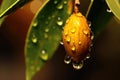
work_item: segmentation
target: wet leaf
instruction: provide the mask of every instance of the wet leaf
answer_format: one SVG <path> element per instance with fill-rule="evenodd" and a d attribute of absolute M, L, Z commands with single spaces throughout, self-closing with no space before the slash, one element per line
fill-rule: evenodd
<path fill-rule="evenodd" d="M 120 0 L 106 0 L 106 2 L 110 9 L 116 17 L 120 20 Z"/>
<path fill-rule="evenodd" d="M 46 0 L 45 2 L 36 15 L 32 22 L 29 30 L 27 36 L 25 48 L 26 62 L 26 80 L 31 80 L 34 75 L 42 68 L 43 64 L 47 61 L 52 57 L 60 42 L 62 33 L 62 29 L 64 25 L 66 20 L 71 13 L 72 11 L 72 4 L 71 6 L 72 0 Z"/>
<path fill-rule="evenodd" d="M 26 3 L 30 1 L 31 0 L 3 0 L 1 5 L 0 8 L 0 17 L 4 17 L 3 16 L 8 14 L 12 12 L 18 8 L 22 6 Z"/>

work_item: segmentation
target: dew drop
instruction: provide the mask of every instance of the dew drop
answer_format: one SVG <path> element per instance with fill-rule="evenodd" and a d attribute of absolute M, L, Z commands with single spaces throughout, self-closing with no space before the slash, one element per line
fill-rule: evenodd
<path fill-rule="evenodd" d="M 92 24 L 91 21 L 88 21 L 88 25 L 90 28 Z"/>
<path fill-rule="evenodd" d="M 38 25 L 38 21 L 36 20 L 34 21 L 32 26 L 35 27 Z"/>
<path fill-rule="evenodd" d="M 95 39 L 94 38 L 93 34 L 91 37 L 91 40 Z"/>
<path fill-rule="evenodd" d="M 57 23 L 60 27 L 61 26 L 63 25 L 63 20 L 59 17 L 58 16 Z"/>
<path fill-rule="evenodd" d="M 78 62 L 73 62 L 72 65 L 73 63 L 73 68 L 77 70 L 81 69 L 83 66 L 84 62 L 82 61 Z"/>
<path fill-rule="evenodd" d="M 105 10 L 109 13 L 113 12 L 109 9 Z"/>
<path fill-rule="evenodd" d="M 89 59 L 90 57 L 90 53 L 88 53 L 86 57 L 86 59 Z"/>
<path fill-rule="evenodd" d="M 88 31 L 84 30 L 83 33 L 86 35 L 88 35 Z"/>
<path fill-rule="evenodd" d="M 62 3 L 67 4 L 67 1 L 65 0 L 64 1 L 64 2 Z"/>
<path fill-rule="evenodd" d="M 64 44 L 61 40 L 60 44 L 63 45 Z"/>
<path fill-rule="evenodd" d="M 48 55 L 45 50 L 42 50 L 40 54 L 40 58 L 45 61 L 49 60 L 48 59 Z"/>
<path fill-rule="evenodd" d="M 32 41 L 33 43 L 37 43 L 38 40 L 36 36 L 34 35 L 33 34 Z"/>
<path fill-rule="evenodd" d="M 59 2 L 56 0 L 54 2 L 54 4 L 57 4 Z"/>
<path fill-rule="evenodd" d="M 70 37 L 67 37 L 66 40 L 68 42 L 70 42 L 71 38 L 70 40 Z"/>
<path fill-rule="evenodd" d="M 45 31 L 46 33 L 49 32 L 49 28 L 46 28 Z"/>
<path fill-rule="evenodd" d="M 64 59 L 64 63 L 69 64 L 71 61 L 71 57 L 67 55 L 65 55 Z"/>
<path fill-rule="evenodd" d="M 58 4 L 57 7 L 57 9 L 61 10 L 62 8 L 63 10 L 63 4 Z"/>
<path fill-rule="evenodd" d="M 76 49 L 74 45 L 71 49 L 73 51 L 77 50 Z"/>
<path fill-rule="evenodd" d="M 76 29 L 74 27 L 71 31 L 71 33 L 75 33 Z"/>
<path fill-rule="evenodd" d="M 83 42 L 79 41 L 78 44 L 81 45 L 82 43 Z"/>

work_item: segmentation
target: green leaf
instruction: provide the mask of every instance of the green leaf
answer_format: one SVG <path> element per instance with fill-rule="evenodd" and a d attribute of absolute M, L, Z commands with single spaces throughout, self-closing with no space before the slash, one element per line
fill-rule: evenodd
<path fill-rule="evenodd" d="M 12 12 L 18 8 L 22 6 L 29 1 L 31 0 L 3 0 L 1 5 L 0 8 L 0 18 L 3 17 L 3 16 L 8 14 Z"/>
<path fill-rule="evenodd" d="M 63 26 L 64 25 L 67 18 L 68 18 L 72 11 L 72 5 L 69 3 L 72 3 L 72 0 L 46 0 L 45 2 L 36 15 L 32 22 L 29 30 L 27 36 L 25 48 L 26 66 L 26 80 L 31 80 L 34 75 L 42 68 L 43 64 L 51 58 L 58 47 L 59 44 L 61 39 L 62 34 L 62 30 Z"/>
<path fill-rule="evenodd" d="M 120 0 L 106 0 L 106 2 L 108 5 L 110 9 L 116 17 L 120 20 Z"/>

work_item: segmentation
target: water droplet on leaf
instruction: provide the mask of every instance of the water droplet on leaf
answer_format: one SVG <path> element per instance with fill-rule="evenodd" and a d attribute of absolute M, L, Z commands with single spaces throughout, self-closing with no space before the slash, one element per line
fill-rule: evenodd
<path fill-rule="evenodd" d="M 55 4 L 59 3 L 58 2 L 58 0 L 55 0 L 54 3 Z"/>
<path fill-rule="evenodd" d="M 57 23 L 60 27 L 61 26 L 63 25 L 63 20 L 59 17 L 58 16 Z"/>
<path fill-rule="evenodd" d="M 46 33 L 49 32 L 49 28 L 46 28 L 45 31 Z"/>
<path fill-rule="evenodd" d="M 64 1 L 64 2 L 62 3 L 67 4 L 67 1 L 65 0 Z"/>
<path fill-rule="evenodd" d="M 72 65 L 73 63 L 73 68 L 77 70 L 81 69 L 83 66 L 84 62 L 82 61 L 80 62 L 73 62 Z"/>
<path fill-rule="evenodd" d="M 63 10 L 63 3 L 62 5 L 61 3 L 57 5 L 57 9 L 61 10 L 62 8 Z"/>
<path fill-rule="evenodd" d="M 65 55 L 64 60 L 65 63 L 68 64 L 71 62 L 71 57 L 67 55 Z"/>
<path fill-rule="evenodd" d="M 34 21 L 32 26 L 35 27 L 38 25 L 38 21 L 36 20 Z"/>
<path fill-rule="evenodd" d="M 45 50 L 42 50 L 40 54 L 40 58 L 45 61 L 49 60 L 48 59 L 48 55 Z"/>
<path fill-rule="evenodd" d="M 105 10 L 109 13 L 113 12 L 109 9 Z"/>
<path fill-rule="evenodd" d="M 33 34 L 32 41 L 33 43 L 37 43 L 38 40 L 36 36 L 34 35 Z"/>

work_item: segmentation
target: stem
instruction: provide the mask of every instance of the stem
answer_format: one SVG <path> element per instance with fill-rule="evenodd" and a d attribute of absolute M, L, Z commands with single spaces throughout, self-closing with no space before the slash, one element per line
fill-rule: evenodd
<path fill-rule="evenodd" d="M 86 15 L 85 14 L 86 18 L 87 18 L 91 8 L 94 1 L 95 0 L 91 0 L 91 1 L 88 8 Z"/>
<path fill-rule="evenodd" d="M 78 6 L 80 5 L 80 1 L 79 0 L 75 0 L 74 3 L 74 12 L 77 13 L 79 12 L 79 7 Z"/>

